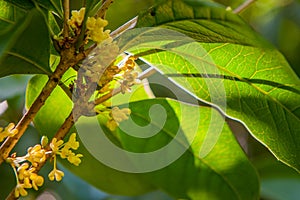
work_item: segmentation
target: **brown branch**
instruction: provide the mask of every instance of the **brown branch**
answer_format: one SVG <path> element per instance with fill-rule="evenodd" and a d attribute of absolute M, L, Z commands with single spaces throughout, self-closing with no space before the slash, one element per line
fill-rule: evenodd
<path fill-rule="evenodd" d="M 57 67 L 55 71 L 50 77 L 48 81 L 43 89 L 37 98 L 16 126 L 15 128 L 19 131 L 14 137 L 10 137 L 6 139 L 3 143 L 0 148 L 0 165 L 5 161 L 11 151 L 17 143 L 22 136 L 33 119 L 37 113 L 44 104 L 46 100 L 54 89 L 57 86 L 63 75 L 68 69 L 76 64 L 84 58 L 85 58 L 85 54 L 81 53 L 76 56 L 74 48 L 70 48 L 68 49 L 64 49 L 61 53 L 61 60 Z"/>
<path fill-rule="evenodd" d="M 75 122 L 73 117 L 73 113 L 71 112 L 69 116 L 66 119 L 57 132 L 54 137 L 55 138 L 57 138 L 57 140 L 63 139 L 67 134 L 70 130 L 74 124 Z M 44 162 L 39 164 L 35 171 L 35 173 L 38 173 L 45 164 L 47 161 L 51 156 L 52 155 L 47 154 L 47 158 Z M 15 188 L 14 188 L 7 197 L 6 200 L 15 200 L 17 199 L 14 194 Z M 47 151 L 51 150 L 50 147 L 49 143 L 45 148 Z"/>
<path fill-rule="evenodd" d="M 69 34 L 69 29 L 68 22 L 70 15 L 70 4 L 69 0 L 64 0 L 63 3 L 64 18 L 63 27 L 63 36 L 64 38 L 68 38 Z"/>
<path fill-rule="evenodd" d="M 60 127 L 53 138 L 57 138 L 57 140 L 60 140 L 64 138 L 68 133 L 80 116 L 81 115 L 78 115 L 74 116 L 75 113 L 71 112 L 64 122 Z M 104 102 L 113 96 L 121 92 L 121 88 L 120 87 L 113 91 L 112 91 L 109 93 L 94 101 L 95 105 L 97 105 Z M 143 79 L 148 77 L 157 72 L 156 71 L 154 68 L 149 68 L 149 69 L 140 74 L 138 78 L 139 80 L 143 80 Z M 40 163 L 38 167 L 36 167 L 35 173 L 38 173 L 45 164 L 47 161 L 51 156 L 52 155 L 47 155 L 47 159 L 42 163 Z M 6 199 L 7 200 L 15 200 L 17 199 L 14 194 L 15 189 L 14 187 Z M 44 148 L 48 151 L 50 151 L 50 143 Z"/>

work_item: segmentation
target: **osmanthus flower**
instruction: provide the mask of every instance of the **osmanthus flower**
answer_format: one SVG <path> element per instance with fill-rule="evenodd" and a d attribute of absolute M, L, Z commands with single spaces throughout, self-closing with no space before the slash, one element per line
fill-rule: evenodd
<path fill-rule="evenodd" d="M 104 27 L 108 25 L 108 21 L 101 18 L 88 17 L 87 22 L 87 33 L 88 39 L 90 39 L 97 43 L 99 43 L 105 40 L 110 37 L 110 30 L 105 30 L 104 32 Z"/>
<path fill-rule="evenodd" d="M 103 19 L 99 17 L 98 18 L 92 17 L 88 17 L 86 23 L 86 34 L 87 38 L 85 39 L 89 39 L 97 43 L 100 43 L 110 37 L 110 30 L 104 30 L 104 27 L 108 25 L 108 21 Z M 71 13 L 71 17 L 68 21 L 69 26 L 76 32 L 82 25 L 84 19 L 85 13 L 85 9 L 84 7 L 79 10 L 80 11 L 73 10 Z"/>
<path fill-rule="evenodd" d="M 32 167 L 28 162 L 25 162 L 17 167 L 15 164 L 16 162 L 14 159 L 14 157 L 11 158 L 6 160 L 9 162 L 13 169 L 16 179 L 17 184 L 14 193 L 15 197 L 18 198 L 21 194 L 21 196 L 25 196 L 29 193 L 26 190 L 26 189 L 33 188 L 38 191 L 38 187 L 42 186 L 44 182 L 44 178 L 36 173 L 36 168 Z"/>
<path fill-rule="evenodd" d="M 15 127 L 14 123 L 10 123 L 7 125 L 8 126 L 4 128 L 0 127 L 0 142 L 1 142 L 7 137 L 11 137 L 15 136 L 18 132 L 18 130 L 13 128 Z"/>
<path fill-rule="evenodd" d="M 46 152 L 44 148 L 39 144 L 35 145 L 34 147 L 30 147 L 27 149 L 27 153 L 24 158 L 29 161 L 31 162 L 34 167 L 35 167 L 39 166 L 37 165 L 45 161 L 46 159 Z"/>
<path fill-rule="evenodd" d="M 54 168 L 48 175 L 49 180 L 53 181 L 55 179 L 57 181 L 61 181 L 63 176 L 64 176 L 64 172 L 60 170 L 59 171 L 56 167 L 56 161 L 54 161 L 55 163 Z"/>
<path fill-rule="evenodd" d="M 72 28 L 77 28 L 81 26 L 84 18 L 85 12 L 85 7 L 82 8 L 78 11 L 75 10 L 71 11 L 71 20 L 70 18 L 68 22 L 69 24 Z"/>
<path fill-rule="evenodd" d="M 15 189 L 14 194 L 17 199 L 20 195 L 23 196 L 27 196 L 28 193 L 25 189 L 25 185 L 23 184 L 18 183 Z"/>
<path fill-rule="evenodd" d="M 24 188 L 32 188 L 32 187 L 36 190 L 38 190 L 38 186 L 42 186 L 44 182 L 44 178 L 36 173 L 35 174 L 36 168 L 32 167 L 29 168 L 29 164 L 27 163 L 23 163 L 22 165 L 17 168 L 19 182 L 23 180 Z"/>
<path fill-rule="evenodd" d="M 53 138 L 51 144 L 50 142 L 50 147 L 52 151 L 52 157 L 54 161 L 54 168 L 48 175 L 49 178 L 52 182 L 55 178 L 56 181 L 60 181 L 64 175 L 64 172 L 61 171 L 57 169 L 57 164 L 56 166 L 57 159 L 57 155 L 58 155 L 63 159 L 67 158 L 67 159 L 70 163 L 75 165 L 77 166 L 81 163 L 81 159 L 80 158 L 84 156 L 81 154 L 76 154 L 71 150 L 77 150 L 79 146 L 79 142 L 77 141 L 76 140 L 76 133 L 72 133 L 68 140 L 65 144 L 63 140 L 57 140 L 57 138 Z"/>
<path fill-rule="evenodd" d="M 110 112 L 109 115 L 109 120 L 107 121 L 106 126 L 112 131 L 114 131 L 119 125 L 119 123 L 123 121 L 128 119 L 130 117 L 127 117 L 131 114 L 131 110 L 128 108 L 123 108 L 121 109 L 117 107 L 113 107 Z"/>

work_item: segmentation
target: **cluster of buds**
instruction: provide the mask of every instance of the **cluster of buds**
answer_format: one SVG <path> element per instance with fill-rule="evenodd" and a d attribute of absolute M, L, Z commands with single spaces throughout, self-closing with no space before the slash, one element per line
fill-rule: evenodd
<path fill-rule="evenodd" d="M 101 95 L 112 91 L 111 86 L 113 80 L 118 80 L 120 87 L 122 93 L 129 92 L 131 91 L 131 87 L 135 84 L 138 83 L 137 79 L 138 73 L 134 71 L 136 65 L 135 63 L 136 57 L 130 55 L 126 60 L 126 61 L 120 64 L 120 66 L 111 65 L 107 67 L 100 79 L 98 85 L 101 89 L 97 92 Z M 100 114 L 107 113 L 108 110 L 108 120 L 106 125 L 112 132 L 118 127 L 120 122 L 127 120 L 131 112 L 129 108 L 118 109 L 118 107 L 108 108 L 112 105 L 105 106 L 109 103 L 104 102 L 102 107 L 95 108 L 95 111 Z"/>
<path fill-rule="evenodd" d="M 15 191 L 15 197 L 24 196 L 28 195 L 27 194 L 27 192 L 25 189 L 33 188 L 36 190 L 38 190 L 38 186 L 42 186 L 44 182 L 44 178 L 36 173 L 35 174 L 36 169 L 35 167 L 31 167 L 30 168 L 29 163 L 24 163 L 18 167 L 17 171 L 18 177 L 18 182 Z"/>
<path fill-rule="evenodd" d="M 85 13 L 85 7 L 82 8 L 78 11 L 75 10 L 71 11 L 71 18 L 68 22 L 71 28 L 76 29 L 80 27 L 81 27 L 82 23 L 84 19 Z"/>
<path fill-rule="evenodd" d="M 70 137 L 69 138 L 68 142 L 64 142 L 63 140 L 57 140 L 55 137 L 50 144 L 50 148 L 52 149 L 53 156 L 56 157 L 56 155 L 58 155 L 63 159 L 67 159 L 70 163 L 75 165 L 77 166 L 81 163 L 81 159 L 80 158 L 84 156 L 81 154 L 76 154 L 71 150 L 77 150 L 79 146 L 79 142 L 77 141 L 76 140 L 76 133 L 72 133 Z"/>
<path fill-rule="evenodd" d="M 101 18 L 88 17 L 87 22 L 87 39 L 91 39 L 93 41 L 97 43 L 100 43 L 105 40 L 109 38 L 110 36 L 110 30 L 105 30 L 104 32 L 104 27 L 108 25 L 108 21 Z"/>
<path fill-rule="evenodd" d="M 96 83 L 100 86 L 102 86 L 106 83 L 112 80 L 114 75 L 119 72 L 117 68 L 110 64 L 114 62 L 120 51 L 118 45 L 114 42 L 113 42 L 112 38 L 110 38 L 100 43 L 102 44 L 98 44 L 96 48 L 88 55 L 87 59 L 84 60 L 82 64 L 81 69 L 84 70 L 84 75 L 88 82 Z M 103 82 L 100 82 L 102 78 Z"/>
<path fill-rule="evenodd" d="M 106 124 L 107 127 L 112 131 L 114 131 L 119 125 L 119 123 L 123 121 L 128 119 L 128 117 L 131 113 L 131 110 L 128 108 L 123 108 L 121 109 L 117 107 L 113 107 L 110 112 L 109 115 L 109 119 Z"/>
<path fill-rule="evenodd" d="M 63 139 L 58 141 L 55 137 L 49 145 L 51 150 L 47 151 L 46 148 L 48 142 L 46 137 L 42 137 L 41 143 L 27 149 L 27 155 L 18 158 L 15 152 L 11 157 L 7 158 L 7 162 L 11 165 L 14 171 L 16 177 L 17 183 L 15 190 L 15 197 L 17 198 L 20 196 L 25 196 L 29 193 L 25 190 L 32 188 L 38 191 L 38 187 L 42 186 L 44 182 L 44 178 L 36 173 L 39 166 L 43 165 L 49 155 L 54 161 L 54 169 L 47 175 L 52 182 L 55 178 L 56 181 L 60 181 L 64 175 L 63 171 L 58 170 L 56 164 L 56 156 L 59 155 L 62 159 L 66 158 L 71 163 L 77 166 L 81 163 L 82 154 L 75 154 L 72 150 L 78 149 L 80 143 L 76 139 L 76 133 L 72 133 L 68 141 L 64 143 Z"/>
<path fill-rule="evenodd" d="M 77 141 L 76 140 L 76 133 L 72 133 L 67 142 L 65 142 L 62 140 L 58 140 L 55 138 L 53 138 L 51 144 L 50 142 L 50 147 L 52 151 L 52 158 L 54 161 L 54 166 L 52 171 L 48 174 L 48 178 L 52 181 L 54 180 L 59 181 L 61 181 L 63 176 L 64 176 L 64 172 L 60 170 L 57 169 L 57 163 L 56 165 L 57 159 L 57 155 L 58 155 L 63 159 L 67 158 L 68 161 L 76 166 L 77 166 L 81 163 L 81 159 L 80 158 L 84 156 L 81 154 L 76 154 L 71 150 L 77 150 L 79 146 L 79 142 Z"/>
<path fill-rule="evenodd" d="M 14 192 L 15 192 L 15 197 L 18 198 L 21 194 L 21 196 L 25 196 L 28 194 L 26 190 L 27 189 L 33 188 L 38 191 L 38 187 L 42 186 L 44 182 L 44 178 L 36 173 L 37 169 L 38 166 L 46 161 L 46 151 L 43 147 L 42 145 L 38 144 L 33 147 L 29 147 L 27 150 L 27 154 L 25 156 L 19 157 L 16 156 L 16 153 L 12 154 L 12 156 L 8 158 L 7 157 L 7 162 L 11 165 L 15 173 L 16 178 L 17 182 L 17 185 Z"/>
<path fill-rule="evenodd" d="M 18 133 L 18 130 L 13 128 L 16 126 L 12 123 L 11 123 L 9 124 L 8 125 L 8 126 L 4 128 L 0 127 L 0 141 L 1 143 L 4 139 L 8 137 L 12 137 Z"/>
<path fill-rule="evenodd" d="M 108 24 L 108 21 L 101 18 L 89 17 L 88 16 L 86 23 L 86 39 L 89 39 L 97 43 L 100 43 L 110 37 L 110 30 L 104 30 L 104 26 L 105 28 Z M 83 21 L 85 16 L 85 8 L 82 8 L 78 11 L 72 11 L 71 14 L 71 18 L 68 22 L 73 31 L 78 34 L 77 32 L 79 31 L 82 26 Z"/>

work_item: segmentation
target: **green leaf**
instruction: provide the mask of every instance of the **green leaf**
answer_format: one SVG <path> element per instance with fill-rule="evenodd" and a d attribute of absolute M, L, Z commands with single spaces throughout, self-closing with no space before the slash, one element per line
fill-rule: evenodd
<path fill-rule="evenodd" d="M 57 13 L 58 15 L 62 17 L 62 9 L 61 0 L 1 0 L 1 1 L 5 2 L 4 1 L 8 2 L 13 5 L 17 6 L 17 7 L 28 11 L 36 7 L 36 6 L 40 6 L 45 9 L 49 11 L 53 11 Z"/>
<path fill-rule="evenodd" d="M 43 8 L 44 8 L 49 11 L 53 11 L 57 14 L 62 18 L 63 16 L 62 1 L 60 0 L 33 0 L 34 3 L 35 1 L 35 3 Z"/>
<path fill-rule="evenodd" d="M 50 75 L 51 71 L 49 67 L 50 41 L 48 29 L 41 13 L 35 9 L 30 10 L 25 14 L 17 9 L 14 10 L 14 6 L 7 5 L 2 12 L 5 13 L 6 18 L 0 20 L 3 22 L 7 22 L 7 26 L 0 34 L 0 57 L 0 77 L 6 76 L 12 74 L 34 74 L 41 73 Z M 24 17 L 13 17 L 15 16 L 19 16 L 23 13 Z"/>
<path fill-rule="evenodd" d="M 168 99 L 153 99 L 129 103 L 132 120 L 126 120 L 121 123 L 118 133 L 122 147 L 127 151 L 139 153 L 143 157 L 138 159 L 133 158 L 128 155 L 136 169 L 148 169 L 149 166 L 153 166 L 153 169 L 161 164 L 164 168 L 146 173 L 145 176 L 149 182 L 178 199 L 257 199 L 259 195 L 259 181 L 255 170 L 248 160 L 223 118 L 218 112 L 211 108 L 195 106 Z M 200 157 L 201 148 L 205 148 L 205 142 L 210 142 L 206 139 L 211 134 L 216 134 L 220 130 L 220 134 L 212 150 L 204 157 Z M 166 115 L 165 121 L 161 116 Z M 95 136 L 93 140 L 100 138 Z M 118 157 L 112 153 L 112 157 Z M 110 153 L 113 150 L 108 149 Z"/>
<path fill-rule="evenodd" d="M 299 171 L 300 167 L 300 81 L 282 55 L 275 49 L 262 40 L 251 28 L 236 15 L 218 8 L 198 7 L 191 7 L 179 1 L 170 1 L 156 7 L 140 16 L 139 26 L 156 26 L 171 29 L 185 34 L 191 38 L 187 39 L 183 36 L 168 32 L 167 36 L 161 35 L 155 37 L 161 40 L 154 43 L 155 31 L 149 29 L 140 31 L 137 35 L 141 44 L 134 47 L 133 52 L 139 52 L 145 61 L 156 68 L 196 98 L 212 104 L 220 109 L 228 116 L 244 123 L 254 137 L 268 148 L 278 159 Z M 143 37 L 149 40 L 143 44 Z M 154 10 L 155 15 L 150 13 Z"/>
<path fill-rule="evenodd" d="M 252 28 L 245 23 L 242 19 L 221 7 L 217 4 L 210 7 L 203 6 L 201 2 L 191 6 L 185 3 L 181 0 L 169 0 L 164 3 L 150 9 L 139 15 L 137 27 L 150 27 L 157 26 L 174 30 L 182 33 L 190 37 L 199 42 L 212 43 L 232 43 L 255 46 L 262 46 L 269 44 L 256 34 L 255 34 Z"/>
<path fill-rule="evenodd" d="M 82 163 L 77 167 L 64 160 L 60 160 L 62 164 L 72 172 L 84 180 L 96 187 L 104 191 L 115 194 L 124 195 L 136 195 L 148 192 L 154 188 L 143 181 L 143 180 L 140 174 L 120 172 L 105 165 L 93 157 L 80 141 L 80 148 L 75 152 L 83 154 Z M 34 125 L 41 135 L 47 135 L 50 141 L 72 110 L 72 102 L 60 87 L 57 87 L 51 94 L 51 95 L 47 100 L 44 106 L 39 111 L 34 119 Z M 47 77 L 43 75 L 37 75 L 30 80 L 27 88 L 26 101 L 26 107 L 28 108 L 36 98 L 47 81 Z M 63 76 L 62 82 L 66 85 L 71 83 L 72 79 L 76 73 L 71 69 Z M 73 133 L 77 131 L 72 128 Z"/>
<path fill-rule="evenodd" d="M 5 1 L 10 3 L 11 4 L 23 9 L 28 10 L 32 9 L 33 7 L 34 9 L 34 5 L 32 1 L 30 0 L 0 0 L 3 2 Z"/>

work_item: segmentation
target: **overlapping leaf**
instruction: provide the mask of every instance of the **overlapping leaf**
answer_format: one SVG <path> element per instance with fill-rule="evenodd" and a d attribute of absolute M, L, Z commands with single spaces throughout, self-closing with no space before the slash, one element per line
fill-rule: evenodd
<path fill-rule="evenodd" d="M 134 162 L 137 169 L 144 166 L 158 165 L 162 162 L 166 161 L 175 154 L 180 152 L 181 147 L 187 150 L 175 161 L 157 171 L 146 173 L 147 180 L 154 185 L 178 199 L 257 199 L 259 187 L 258 179 L 255 171 L 235 139 L 228 126 L 225 124 L 224 119 L 218 112 L 211 108 L 205 107 L 194 106 L 176 101 L 160 99 L 152 99 L 131 103 L 129 106 L 132 111 L 131 117 L 136 124 L 133 126 L 130 121 L 124 121 L 119 131 L 121 144 L 127 151 L 134 152 L 143 153 L 143 158 L 149 156 L 149 160 L 141 158 L 140 162 Z M 221 133 L 213 149 L 203 159 L 199 154 L 209 134 L 216 134 L 217 130 Z M 159 154 L 151 159 L 150 154 L 165 148 L 170 148 L 163 153 Z M 165 123 L 158 133 L 153 136 L 149 137 L 155 130 L 163 122 Z M 166 121 L 161 120 L 164 111 L 167 116 Z M 159 105 L 165 110 L 156 110 L 155 107 Z M 169 146 L 175 141 L 174 150 Z M 150 116 L 144 114 L 151 113 Z M 127 132 L 125 127 L 132 127 L 127 129 Z M 152 108 L 157 111 L 151 111 Z"/>
<path fill-rule="evenodd" d="M 213 104 L 223 110 L 227 115 L 243 122 L 249 129 L 254 137 L 270 149 L 276 157 L 296 170 L 300 170 L 300 82 L 298 78 L 280 53 L 261 39 L 252 29 L 237 16 L 220 8 L 194 7 L 189 6 L 182 2 L 174 0 L 160 5 L 139 16 L 139 27 L 146 26 L 156 26 L 171 29 L 185 34 L 196 41 L 185 40 L 189 42 L 168 41 L 160 36 L 155 38 L 162 38 L 160 43 L 150 42 L 139 49 L 139 53 L 145 51 L 141 55 L 145 60 L 157 68 L 197 98 Z M 142 42 L 143 33 L 138 35 Z M 152 49 L 159 49 L 150 51 Z"/>

